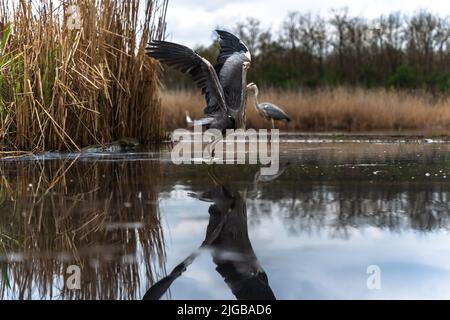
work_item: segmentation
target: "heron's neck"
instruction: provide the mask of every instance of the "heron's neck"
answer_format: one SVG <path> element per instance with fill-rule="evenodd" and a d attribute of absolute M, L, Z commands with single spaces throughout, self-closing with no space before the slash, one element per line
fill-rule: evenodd
<path fill-rule="evenodd" d="M 247 94 L 246 85 L 246 78 L 247 72 L 245 68 L 243 68 L 242 71 L 242 82 L 241 99 L 239 109 L 237 113 L 237 118 L 235 118 L 236 124 L 236 128 L 241 128 L 245 129 L 246 117 Z"/>
<path fill-rule="evenodd" d="M 259 105 L 258 98 L 258 92 L 256 91 L 254 91 L 253 97 L 254 101 L 254 105 L 255 109 L 259 112 L 258 105 Z"/>

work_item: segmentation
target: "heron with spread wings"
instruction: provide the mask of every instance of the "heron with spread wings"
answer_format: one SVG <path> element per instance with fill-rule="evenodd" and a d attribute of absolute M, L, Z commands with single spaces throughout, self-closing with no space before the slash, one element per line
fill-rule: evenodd
<path fill-rule="evenodd" d="M 246 45 L 236 36 L 226 31 L 216 29 L 220 42 L 220 53 L 214 66 L 207 60 L 188 47 L 167 41 L 151 41 L 147 49 L 147 55 L 177 70 L 191 75 L 195 83 L 205 96 L 206 104 L 204 111 L 205 117 L 191 121 L 191 125 L 201 125 L 211 129 L 218 129 L 224 134 L 227 129 L 234 129 L 245 128 L 246 116 L 247 88 L 246 77 L 251 61 L 251 55 Z"/>

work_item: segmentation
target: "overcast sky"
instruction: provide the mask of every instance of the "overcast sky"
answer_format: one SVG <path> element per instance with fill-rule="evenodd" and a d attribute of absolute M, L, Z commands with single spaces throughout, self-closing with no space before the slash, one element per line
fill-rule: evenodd
<path fill-rule="evenodd" d="M 181 43 L 193 47 L 197 45 L 210 45 L 212 38 L 212 33 L 215 27 L 219 26 L 225 29 L 232 29 L 237 21 L 242 21 L 247 17 L 254 17 L 262 21 L 264 27 L 269 27 L 277 30 L 286 15 L 290 11 L 295 11 L 328 14 L 332 8 L 348 7 L 350 13 L 367 17 L 376 17 L 380 15 L 396 11 L 401 11 L 405 13 L 410 13 L 420 9 L 426 9 L 434 13 L 445 15 L 450 15 L 450 0 L 378 0 L 374 1 L 354 0 L 169 0 L 169 5 L 167 19 L 168 24 L 167 28 L 168 36 L 167 40 Z"/>

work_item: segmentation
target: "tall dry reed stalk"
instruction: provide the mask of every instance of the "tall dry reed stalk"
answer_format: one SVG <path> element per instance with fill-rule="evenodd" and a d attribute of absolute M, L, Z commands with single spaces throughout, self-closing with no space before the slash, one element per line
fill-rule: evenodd
<path fill-rule="evenodd" d="M 0 147 L 4 150 L 42 151 L 47 150 L 77 150 L 84 146 L 95 143 L 102 143 L 125 137 L 133 137 L 143 142 L 157 141 L 161 138 L 160 113 L 160 101 L 158 94 L 157 64 L 145 56 L 145 47 L 149 38 L 162 38 L 165 31 L 166 0 L 97 0 L 63 0 L 56 7 L 53 0 L 2 1 L 0 9 Z"/>
<path fill-rule="evenodd" d="M 278 123 L 277 127 L 285 131 L 342 131 L 357 132 L 378 130 L 397 131 L 408 130 L 450 132 L 450 100 L 447 95 L 437 98 L 426 92 L 414 92 L 380 89 L 342 88 L 325 89 L 314 91 L 281 91 L 273 89 L 260 89 L 259 102 L 271 102 L 283 108 L 292 118 L 291 123 Z M 184 91 L 165 91 L 162 96 L 162 109 L 165 128 L 174 129 L 186 126 L 185 111 L 189 112 L 193 117 L 201 117 L 205 103 L 203 98 L 198 92 Z M 247 128 L 270 128 L 271 124 L 260 117 L 255 111 L 253 105 L 253 99 L 249 98 L 247 106 L 248 110 Z"/>

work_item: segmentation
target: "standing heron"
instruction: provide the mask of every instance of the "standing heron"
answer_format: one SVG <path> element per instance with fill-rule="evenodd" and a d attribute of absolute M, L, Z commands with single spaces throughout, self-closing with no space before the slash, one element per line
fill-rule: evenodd
<path fill-rule="evenodd" d="M 290 117 L 283 110 L 277 106 L 271 103 L 266 102 L 264 103 L 258 103 L 258 96 L 259 92 L 258 88 L 255 83 L 251 83 L 247 85 L 247 90 L 252 91 L 254 100 L 254 106 L 258 114 L 264 118 L 272 123 L 272 128 L 276 128 L 275 127 L 274 121 L 281 121 L 283 120 L 288 122 L 291 121 Z"/>
<path fill-rule="evenodd" d="M 205 96 L 206 104 L 204 110 L 205 118 L 191 121 L 191 125 L 201 125 L 211 129 L 218 129 L 224 134 L 227 129 L 245 128 L 246 114 L 246 77 L 251 61 L 251 56 L 247 47 L 239 38 L 228 32 L 216 29 L 220 39 L 220 51 L 215 66 L 188 47 L 174 43 L 154 40 L 149 43 L 147 50 L 147 55 L 181 72 L 190 74 L 198 87 Z"/>

